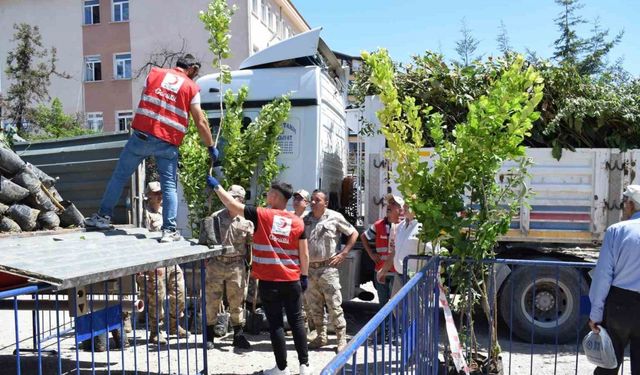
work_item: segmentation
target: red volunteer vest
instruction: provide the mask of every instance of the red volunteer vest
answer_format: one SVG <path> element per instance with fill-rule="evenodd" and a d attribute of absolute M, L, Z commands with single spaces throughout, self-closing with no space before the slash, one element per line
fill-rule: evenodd
<path fill-rule="evenodd" d="M 292 213 L 282 210 L 257 208 L 258 218 L 258 224 L 254 234 L 252 276 L 259 280 L 286 282 L 299 280 L 301 272 L 298 248 L 299 238 L 304 231 L 303 221 Z"/>
<path fill-rule="evenodd" d="M 384 218 L 379 220 L 374 223 L 374 228 L 376 233 L 375 242 L 376 252 L 380 257 L 380 261 L 375 264 L 375 270 L 379 271 L 383 266 L 388 257 L 391 256 L 389 246 L 389 223 Z M 388 272 L 396 272 L 395 266 L 392 266 Z"/>
<path fill-rule="evenodd" d="M 189 116 L 190 104 L 195 95 L 199 92 L 199 87 L 184 73 L 175 69 L 164 69 L 153 67 L 147 77 L 147 83 L 132 123 L 132 128 L 152 135 L 177 146 L 181 144 L 183 138 L 187 131 Z"/>

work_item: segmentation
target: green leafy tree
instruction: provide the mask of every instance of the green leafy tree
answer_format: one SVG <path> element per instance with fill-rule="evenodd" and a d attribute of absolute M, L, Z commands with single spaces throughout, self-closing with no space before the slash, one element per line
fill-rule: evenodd
<path fill-rule="evenodd" d="M 523 142 L 540 114 L 534 110 L 543 96 L 542 77 L 531 67 L 525 67 L 524 57 L 517 56 L 501 64 L 504 68 L 488 86 L 487 92 L 470 101 L 465 121 L 457 125 L 454 132 L 446 137 L 443 127 L 444 115 L 431 107 L 419 106 L 415 97 L 402 95 L 395 85 L 393 65 L 385 50 L 372 54 L 363 54 L 364 61 L 371 66 L 371 82 L 377 86 L 384 108 L 377 113 L 382 131 L 388 143 L 388 157 L 396 166 L 396 180 L 399 184 L 399 189 L 423 226 L 420 235 L 423 240 L 444 246 L 461 259 L 451 270 L 459 285 L 473 291 L 471 298 L 463 297 L 458 307 L 463 311 L 472 311 L 475 304 L 480 302 L 492 325 L 492 338 L 497 338 L 497 317 L 489 315 L 489 283 L 487 271 L 478 260 L 494 257 L 494 250 L 499 236 L 507 232 L 511 218 L 517 211 L 529 192 L 524 183 L 528 163 Z M 424 144 L 422 134 L 423 129 L 427 130 L 434 142 L 435 156 L 431 161 L 433 165 L 420 161 L 419 150 Z M 518 165 L 503 182 L 496 181 L 496 175 L 505 161 L 519 161 Z M 461 313 L 460 324 L 477 349 L 473 327 L 473 318 Z M 495 340 L 491 345 L 490 357 L 495 361 L 501 349 Z M 470 258 L 477 262 L 465 263 Z M 424 127 L 422 118 L 427 119 Z"/>
<path fill-rule="evenodd" d="M 32 140 L 37 139 L 63 138 L 93 133 L 92 131 L 82 126 L 83 123 L 81 117 L 76 114 L 75 116 L 65 114 L 63 110 L 61 101 L 57 97 L 52 100 L 50 107 L 40 104 L 33 112 L 32 118 L 35 125 L 42 130 L 45 134 L 33 134 L 28 138 Z"/>
<path fill-rule="evenodd" d="M 48 89 L 52 75 L 69 79 L 69 75 L 56 71 L 57 53 L 55 48 L 48 49 L 44 48 L 38 26 L 32 26 L 26 23 L 14 24 L 15 32 L 12 41 L 16 43 L 15 49 L 9 51 L 6 60 L 7 66 L 5 70 L 8 79 L 11 83 L 5 94 L 5 105 L 6 111 L 5 115 L 16 127 L 19 134 L 23 135 L 24 126 L 30 119 L 32 106 L 36 103 L 49 99 Z"/>
<path fill-rule="evenodd" d="M 258 204 L 262 203 L 262 193 L 268 190 L 271 183 L 282 170 L 282 166 L 277 164 L 277 160 L 280 150 L 277 140 L 283 130 L 282 125 L 287 118 L 291 107 L 290 102 L 286 96 L 277 99 L 267 105 L 263 106 L 258 117 L 247 125 L 243 124 L 242 107 L 248 93 L 248 88 L 242 87 L 236 96 L 229 89 L 225 95 L 225 102 L 227 109 L 224 121 L 225 125 L 221 132 L 225 141 L 223 149 L 224 157 L 222 161 L 226 185 L 237 184 L 244 186 L 251 186 L 256 185 L 257 190 L 255 194 Z"/>
<path fill-rule="evenodd" d="M 223 97 L 223 92 L 222 85 L 231 83 L 231 73 L 228 65 L 223 64 L 223 60 L 231 57 L 230 42 L 231 35 L 230 28 L 231 19 L 236 9 L 235 5 L 230 8 L 226 0 L 215 0 L 208 4 L 207 11 L 200 11 L 199 17 L 210 35 L 208 39 L 209 48 L 214 56 L 212 63 L 213 67 L 218 69 L 220 74 L 218 75 L 220 99 L 220 107 L 221 118 L 224 118 Z M 215 137 L 216 145 L 222 128 L 222 123 Z"/>
<path fill-rule="evenodd" d="M 248 124 L 243 123 L 243 104 L 248 94 L 248 88 L 242 87 L 237 93 L 227 90 L 224 95 L 224 107 L 220 102 L 221 120 L 218 132 L 225 141 L 221 144 L 222 162 L 224 177 L 222 183 L 226 185 L 237 184 L 246 187 L 256 186 L 257 190 L 255 194 L 258 204 L 262 203 L 262 194 L 283 168 L 277 164 L 277 157 L 280 152 L 278 138 L 283 129 L 282 124 L 288 117 L 291 106 L 287 96 L 283 96 L 264 106 L 255 120 Z M 213 201 L 211 192 L 206 188 L 205 177 L 210 167 L 208 152 L 200 146 L 198 133 L 194 126 L 190 126 L 180 148 L 181 157 L 180 180 L 184 189 L 184 193 L 189 209 L 189 220 L 193 235 L 197 236 L 201 219 L 220 206 L 219 200 Z M 230 56 L 228 31 L 233 10 L 227 6 L 225 0 L 214 0 L 209 6 L 207 12 L 200 12 L 200 18 L 211 35 L 209 39 L 210 48 L 215 56 L 214 65 L 222 69 L 219 77 L 220 86 L 231 81 L 231 75 L 227 67 L 221 65 L 221 60 Z"/>

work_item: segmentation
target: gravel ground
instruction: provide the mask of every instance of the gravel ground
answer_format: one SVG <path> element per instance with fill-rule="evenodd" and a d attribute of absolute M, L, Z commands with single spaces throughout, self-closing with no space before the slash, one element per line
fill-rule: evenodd
<path fill-rule="evenodd" d="M 120 373 L 124 364 L 124 374 L 134 374 L 136 369 L 141 373 L 160 374 L 175 374 L 196 373 L 195 368 L 201 369 L 203 365 L 202 335 L 191 335 L 186 346 L 186 340 L 171 339 L 168 346 L 159 351 L 155 345 L 146 346 L 146 334 L 144 330 L 136 330 L 136 350 L 132 346 L 123 351 L 113 350 L 108 353 L 97 353 L 92 357 L 91 353 L 78 351 L 79 374 L 91 374 L 95 365 L 95 374 Z M 576 355 L 576 345 L 559 345 L 556 350 L 555 345 L 533 345 L 509 339 L 508 328 L 500 326 L 500 341 L 503 351 L 502 356 L 505 374 L 591 374 L 594 368 L 582 353 Z M 235 350 L 231 345 L 231 335 L 217 340 L 217 348 L 207 353 L 209 374 L 253 374 L 276 365 L 267 333 L 255 336 L 247 335 L 253 346 L 252 350 Z M 15 345 L 14 312 L 5 310 L 0 312 L 0 374 L 17 374 L 16 356 L 12 355 Z M 348 333 L 353 336 L 376 312 L 376 301 L 366 302 L 355 300 L 344 304 L 348 326 Z M 66 335 L 60 342 L 60 362 L 63 374 L 76 374 L 76 352 L 74 335 Z M 310 362 L 316 374 L 335 356 L 335 335 L 330 335 L 329 346 L 310 352 Z M 23 374 L 37 374 L 38 360 L 35 354 L 22 352 L 21 370 Z M 18 315 L 20 338 L 27 338 L 31 332 L 31 312 L 21 311 Z M 43 374 L 58 374 L 58 355 L 47 354 L 42 357 Z M 292 338 L 287 336 L 289 365 L 292 374 L 298 374 L 298 362 Z M 480 344 L 487 341 L 486 332 L 486 323 L 479 322 L 477 329 Z M 57 351 L 57 341 L 53 339 L 46 342 L 44 349 Z M 630 368 L 627 354 L 623 374 L 630 374 Z M 30 340 L 22 341 L 21 349 L 32 347 Z M 45 320 L 55 320 L 55 314 L 45 313 Z M 363 360 L 364 351 L 361 347 L 357 356 L 359 362 Z M 446 337 L 443 329 L 440 342 L 444 344 Z M 373 359 L 373 351 L 370 347 L 368 356 Z M 373 289 L 369 284 L 365 289 Z"/>

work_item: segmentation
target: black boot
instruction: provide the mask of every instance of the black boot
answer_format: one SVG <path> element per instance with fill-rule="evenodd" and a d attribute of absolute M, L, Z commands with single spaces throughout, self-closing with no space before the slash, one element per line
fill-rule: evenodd
<path fill-rule="evenodd" d="M 251 345 L 244 335 L 243 336 L 243 331 L 242 326 L 234 326 L 233 346 L 240 349 L 250 349 Z"/>
<path fill-rule="evenodd" d="M 210 350 L 215 348 L 214 343 L 214 336 L 215 326 L 213 325 L 207 325 L 206 330 L 206 334 L 207 338 L 206 345 L 207 350 Z"/>
<path fill-rule="evenodd" d="M 112 330 L 111 333 L 115 343 L 113 347 L 115 349 L 119 349 L 126 348 L 130 346 L 128 339 L 128 334 L 127 336 L 126 330 L 116 329 L 117 330 Z"/>

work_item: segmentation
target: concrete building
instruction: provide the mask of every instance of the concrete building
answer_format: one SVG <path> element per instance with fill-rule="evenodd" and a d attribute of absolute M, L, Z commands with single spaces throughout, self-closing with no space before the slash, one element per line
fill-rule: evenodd
<path fill-rule="evenodd" d="M 3 71 L 7 53 L 15 47 L 12 37 L 14 24 L 24 22 L 39 27 L 44 47 L 56 47 L 59 59 L 57 69 L 71 75 L 70 79 L 52 78 L 49 94 L 61 99 L 66 113 L 84 113 L 88 127 L 105 132 L 128 130 L 150 63 L 162 64 L 173 63 L 178 55 L 188 52 L 199 58 L 203 65 L 200 75 L 215 72 L 210 63 L 213 57 L 207 45 L 208 34 L 198 17 L 199 11 L 207 9 L 208 0 L 0 0 L 0 90 L 11 85 Z M 231 45 L 232 57 L 224 62 L 234 70 L 248 56 L 272 44 L 296 34 L 309 30 L 309 26 L 290 0 L 229 0 L 229 4 L 238 7 L 231 21 Z"/>

